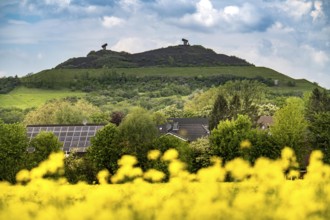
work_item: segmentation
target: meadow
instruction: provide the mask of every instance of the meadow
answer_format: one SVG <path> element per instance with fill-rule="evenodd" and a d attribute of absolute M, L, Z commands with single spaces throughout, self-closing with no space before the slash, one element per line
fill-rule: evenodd
<path fill-rule="evenodd" d="M 14 107 L 15 107 L 23 109 L 37 107 L 43 104 L 47 101 L 53 99 L 58 99 L 68 97 L 83 97 L 86 93 L 77 91 L 75 92 L 67 90 L 55 90 L 39 89 L 22 87 L 18 87 L 15 89 L 7 94 L 0 94 L 0 106 L 4 108 L 9 107 L 7 108 Z"/>
<path fill-rule="evenodd" d="M 264 158 L 259 158 L 253 166 L 241 158 L 237 158 L 223 165 L 219 158 L 213 158 L 213 166 L 199 170 L 196 174 L 188 173 L 184 168 L 184 164 L 178 160 L 178 153 L 171 148 L 162 155 L 156 151 L 149 152 L 148 158 L 152 160 L 160 160 L 167 161 L 170 178 L 169 182 L 163 182 L 164 174 L 154 169 L 144 172 L 134 164 L 138 163 L 133 156 L 124 156 L 118 161 L 120 168 L 115 175 L 111 175 L 105 170 L 99 172 L 97 184 L 91 185 L 81 182 L 75 185 L 68 184 L 65 179 L 58 177 L 63 171 L 63 153 L 52 154 L 49 158 L 31 171 L 25 170 L 20 171 L 16 177 L 18 182 L 15 186 L 4 182 L 0 183 L 0 219 L 291 219 L 330 219 L 330 167 L 322 163 L 322 152 L 314 151 L 311 156 L 307 172 L 303 179 L 299 179 L 299 172 L 293 168 L 296 164 L 293 151 L 285 147 L 279 160 L 271 160 Z M 46 174 L 47 176 L 56 174 L 58 179 L 43 178 Z M 229 175 L 233 181 L 225 181 Z"/>
<path fill-rule="evenodd" d="M 214 76 L 220 76 L 241 77 L 251 79 L 261 77 L 265 79 L 278 80 L 279 84 L 279 87 L 271 87 L 276 91 L 280 90 L 284 92 L 289 92 L 297 90 L 302 91 L 310 91 L 314 86 L 312 83 L 302 79 L 294 79 L 276 71 L 265 67 L 243 66 L 223 66 L 221 67 L 152 67 L 130 68 L 80 69 L 53 69 L 47 70 L 28 76 L 22 78 L 22 82 L 27 84 L 32 81 L 54 82 L 54 87 L 68 87 L 69 84 L 80 78 L 98 79 L 106 74 L 113 73 L 123 74 L 129 77 L 145 77 L 149 76 L 156 77 L 170 77 L 195 78 L 197 77 L 202 78 L 206 78 Z M 287 86 L 287 82 L 294 82 L 296 86 Z"/>
<path fill-rule="evenodd" d="M 0 106 L 4 108 L 9 107 L 17 107 L 23 109 L 39 106 L 52 99 L 58 99 L 68 97 L 85 97 L 94 104 L 100 106 L 104 105 L 108 106 L 112 109 L 118 109 L 129 108 L 132 104 L 139 105 L 148 108 L 155 106 L 163 106 L 163 102 L 171 97 L 171 105 L 175 102 L 180 102 L 181 99 L 173 96 L 184 98 L 199 89 L 205 90 L 214 86 L 219 86 L 229 80 L 242 79 L 250 79 L 265 80 L 269 83 L 273 83 L 275 79 L 279 82 L 278 86 L 269 86 L 268 88 L 273 96 L 302 96 L 304 92 L 310 92 L 317 85 L 302 79 L 293 79 L 285 75 L 268 68 L 262 67 L 240 66 L 228 66 L 226 67 L 163 67 L 92 69 L 55 69 L 47 70 L 31 75 L 26 76 L 21 78 L 21 86 L 17 87 L 12 91 L 7 94 L 0 94 Z"/>

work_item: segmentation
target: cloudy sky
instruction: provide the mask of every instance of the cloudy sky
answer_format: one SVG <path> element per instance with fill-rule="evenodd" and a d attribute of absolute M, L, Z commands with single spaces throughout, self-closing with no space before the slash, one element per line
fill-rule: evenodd
<path fill-rule="evenodd" d="M 90 50 L 100 50 L 103 43 L 108 43 L 108 49 L 117 51 L 138 52 L 180 44 L 183 37 L 189 39 L 190 44 L 202 45 L 219 53 L 238 56 L 257 66 L 266 66 L 295 78 L 305 78 L 330 89 L 330 0 L 171 0 L 0 0 L 0 76 L 20 75 L 52 68 L 58 64 L 72 57 L 85 56 Z"/>

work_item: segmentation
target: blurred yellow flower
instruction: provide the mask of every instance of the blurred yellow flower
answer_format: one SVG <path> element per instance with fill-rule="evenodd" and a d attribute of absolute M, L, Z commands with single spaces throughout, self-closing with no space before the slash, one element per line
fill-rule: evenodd
<path fill-rule="evenodd" d="M 243 140 L 240 144 L 241 149 L 247 149 L 251 147 L 251 142 L 248 140 Z"/>
<path fill-rule="evenodd" d="M 177 150 L 173 149 L 168 149 L 170 150 L 167 150 L 164 154 L 162 158 L 164 161 L 170 161 L 178 158 L 179 155 Z"/>
<path fill-rule="evenodd" d="M 148 152 L 148 159 L 151 160 L 156 160 L 160 157 L 161 153 L 159 150 L 152 150 Z"/>

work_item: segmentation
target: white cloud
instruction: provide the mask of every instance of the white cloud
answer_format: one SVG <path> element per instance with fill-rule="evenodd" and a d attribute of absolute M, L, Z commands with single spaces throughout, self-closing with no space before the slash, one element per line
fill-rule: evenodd
<path fill-rule="evenodd" d="M 102 25 L 105 27 L 110 28 L 116 26 L 122 25 L 124 22 L 124 20 L 120 18 L 113 16 L 103 16 L 102 21 Z"/>
<path fill-rule="evenodd" d="M 289 27 L 278 21 L 274 23 L 268 30 L 269 32 L 278 33 L 288 33 L 296 31 L 293 28 Z"/>
<path fill-rule="evenodd" d="M 300 19 L 305 15 L 309 14 L 309 13 L 311 10 L 313 5 L 311 1 L 301 0 L 286 0 L 286 1 L 282 6 L 281 2 L 280 8 L 283 10 L 295 19 L 299 20 Z"/>
<path fill-rule="evenodd" d="M 326 65 L 329 60 L 330 62 L 330 59 L 328 55 L 324 51 L 320 50 L 318 50 L 309 45 L 303 45 L 302 48 L 303 49 L 305 50 L 312 62 L 313 60 L 314 64 L 321 66 L 321 67 Z"/>
<path fill-rule="evenodd" d="M 43 55 L 40 51 L 37 55 L 37 59 L 41 60 L 41 58 L 42 60 L 44 56 Z"/>
<path fill-rule="evenodd" d="M 72 0 L 44 0 L 45 4 L 50 5 L 56 5 L 61 7 L 65 7 L 69 5 L 70 5 L 71 1 Z"/>
<path fill-rule="evenodd" d="M 142 52 L 148 50 L 155 49 L 160 47 L 164 47 L 168 46 L 173 45 L 173 42 L 170 42 L 162 40 L 156 39 L 152 39 L 140 37 L 126 37 L 128 38 L 123 38 L 121 39 L 111 47 L 111 50 L 118 51 L 123 51 L 131 53 L 135 53 Z"/>
<path fill-rule="evenodd" d="M 314 4 L 314 10 L 310 12 L 311 17 L 312 15 L 313 21 L 315 21 L 320 18 L 324 16 L 324 15 L 322 7 L 322 2 L 320 1 L 315 1 Z"/>
<path fill-rule="evenodd" d="M 29 24 L 29 23 L 23 20 L 21 20 L 9 19 L 8 22 L 9 24 L 14 25 L 25 25 Z"/>
<path fill-rule="evenodd" d="M 220 28 L 225 31 L 242 32 L 258 31 L 262 31 L 266 30 L 268 26 L 272 25 L 272 20 L 265 16 L 262 8 L 258 8 L 250 3 L 244 3 L 241 5 L 229 5 L 219 9 L 215 8 L 210 0 L 200 0 L 196 5 L 196 12 L 192 14 L 188 14 L 184 15 L 181 19 L 181 23 L 185 26 L 194 28 L 196 25 L 201 27 L 208 28 Z M 213 29 L 208 29 L 213 31 Z"/>
<path fill-rule="evenodd" d="M 126 11 L 131 12 L 137 11 L 140 7 L 140 3 L 141 4 L 139 0 L 120 0 L 119 3 L 120 7 Z"/>
<path fill-rule="evenodd" d="M 214 26 L 217 22 L 220 16 L 220 14 L 213 6 L 210 0 L 200 0 L 196 5 L 196 12 L 193 14 L 188 14 L 184 16 L 181 20 L 184 24 L 196 23 L 201 26 L 208 27 Z"/>
<path fill-rule="evenodd" d="M 0 77 L 4 77 L 8 75 L 6 72 L 7 71 L 4 71 L 0 70 Z"/>
<path fill-rule="evenodd" d="M 238 15 L 240 11 L 239 7 L 235 6 L 228 6 L 224 8 L 224 16 L 227 17 L 234 16 Z"/>

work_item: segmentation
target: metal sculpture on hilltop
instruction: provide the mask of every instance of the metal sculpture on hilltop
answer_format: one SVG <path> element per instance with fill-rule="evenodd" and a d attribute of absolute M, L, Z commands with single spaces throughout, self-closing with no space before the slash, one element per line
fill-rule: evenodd
<path fill-rule="evenodd" d="M 106 50 L 106 47 L 109 45 L 106 43 L 102 45 L 103 50 Z"/>
<path fill-rule="evenodd" d="M 182 38 L 183 44 L 185 46 L 189 46 L 189 43 L 187 39 Z"/>

